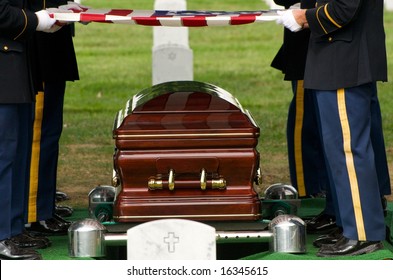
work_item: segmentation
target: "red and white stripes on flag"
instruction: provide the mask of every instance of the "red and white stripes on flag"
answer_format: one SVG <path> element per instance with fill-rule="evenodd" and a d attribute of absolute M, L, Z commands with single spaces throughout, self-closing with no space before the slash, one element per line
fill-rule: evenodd
<path fill-rule="evenodd" d="M 276 10 L 252 11 L 237 11 L 233 12 L 219 11 L 175 11 L 153 10 L 142 10 L 112 9 L 100 10 L 94 9 L 85 9 L 81 12 L 77 11 L 65 13 L 52 13 L 49 15 L 59 21 L 68 22 L 94 22 L 117 23 L 130 24 L 134 25 L 180 27 L 193 27 L 216 26 L 241 25 L 275 20 L 279 17 Z"/>

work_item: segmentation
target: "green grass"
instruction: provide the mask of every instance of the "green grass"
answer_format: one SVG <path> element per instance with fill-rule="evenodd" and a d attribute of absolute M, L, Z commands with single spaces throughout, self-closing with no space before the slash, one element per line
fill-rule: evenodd
<path fill-rule="evenodd" d="M 92 23 L 86 26 L 78 23 L 74 40 L 80 72 L 80 81 L 68 84 L 65 101 L 64 118 L 64 129 L 61 141 L 61 154 L 59 163 L 58 188 L 72 195 L 71 203 L 78 206 L 87 204 L 87 194 L 95 186 L 101 184 L 110 184 L 112 175 L 112 156 L 114 145 L 112 138 L 112 126 L 116 114 L 134 94 L 152 85 L 152 63 L 153 27 Z M 289 182 L 286 154 L 286 145 L 285 132 L 287 109 L 292 96 L 289 83 L 284 81 L 281 73 L 269 66 L 282 42 L 282 27 L 273 22 L 227 27 L 189 28 L 190 45 L 194 55 L 194 80 L 211 83 L 223 88 L 233 94 L 253 115 L 261 128 L 261 135 L 258 148 L 261 154 L 261 165 L 264 176 L 264 187 L 276 182 Z M 187 10 L 255 10 L 269 8 L 260 0 L 187 0 Z M 379 93 L 382 109 L 389 160 L 391 165 L 393 153 L 393 102 L 392 98 L 393 88 L 391 83 L 380 84 Z M 84 5 L 99 8 L 153 9 L 154 0 L 83 0 Z M 393 70 L 393 12 L 385 12 L 385 23 L 389 63 L 389 68 Z M 393 80 L 391 71 L 388 80 Z"/>

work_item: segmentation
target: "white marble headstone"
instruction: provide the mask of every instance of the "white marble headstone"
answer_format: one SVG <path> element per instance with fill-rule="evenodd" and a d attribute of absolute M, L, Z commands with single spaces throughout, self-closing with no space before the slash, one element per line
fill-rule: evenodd
<path fill-rule="evenodd" d="M 193 80 L 193 53 L 189 46 L 189 33 L 187 27 L 169 27 L 159 26 L 153 28 L 153 42 L 152 65 L 152 81 L 153 85 L 165 82 L 187 80 Z M 154 10 L 170 10 L 174 11 L 179 10 L 186 10 L 186 0 L 155 0 Z"/>
<path fill-rule="evenodd" d="M 182 219 L 163 219 L 144 223 L 131 228 L 127 232 L 127 259 L 132 260 L 216 260 L 216 237 L 215 228 L 199 222 Z"/>
<path fill-rule="evenodd" d="M 384 2 L 386 10 L 389 11 L 393 11 L 393 0 L 385 0 Z"/>

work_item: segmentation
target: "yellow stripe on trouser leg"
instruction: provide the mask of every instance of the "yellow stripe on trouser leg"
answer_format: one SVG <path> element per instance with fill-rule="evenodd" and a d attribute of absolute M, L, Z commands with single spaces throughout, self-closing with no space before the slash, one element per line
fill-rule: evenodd
<path fill-rule="evenodd" d="M 304 114 L 304 94 L 303 81 L 299 80 L 297 83 L 296 94 L 296 98 L 295 102 L 296 102 L 295 124 L 294 135 L 294 149 L 295 165 L 297 185 L 299 196 L 305 196 L 306 192 L 304 178 L 303 158 L 302 151 L 302 134 Z"/>
<path fill-rule="evenodd" d="M 29 193 L 28 216 L 28 223 L 37 221 L 37 201 L 38 183 L 39 169 L 40 153 L 41 135 L 42 121 L 43 117 L 44 97 L 44 92 L 39 92 L 36 96 L 35 113 L 33 128 L 32 153 L 31 157 L 30 174 Z"/>
<path fill-rule="evenodd" d="M 358 238 L 361 242 L 367 240 L 365 231 L 361 206 L 359 190 L 358 181 L 356 173 L 351 145 L 351 136 L 349 123 L 347 114 L 345 96 L 345 90 L 340 88 L 337 92 L 338 103 L 338 107 L 343 136 L 343 145 L 345 156 L 348 175 L 350 183 L 352 201 L 354 208 L 355 219 L 357 228 Z"/>

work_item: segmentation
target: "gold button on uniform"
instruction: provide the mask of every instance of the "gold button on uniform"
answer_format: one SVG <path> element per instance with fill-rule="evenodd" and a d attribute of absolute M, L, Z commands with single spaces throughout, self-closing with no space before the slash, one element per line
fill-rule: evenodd
<path fill-rule="evenodd" d="M 9 46 L 5 46 L 4 45 L 3 50 L 8 51 L 9 48 L 7 47 Z"/>

